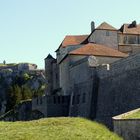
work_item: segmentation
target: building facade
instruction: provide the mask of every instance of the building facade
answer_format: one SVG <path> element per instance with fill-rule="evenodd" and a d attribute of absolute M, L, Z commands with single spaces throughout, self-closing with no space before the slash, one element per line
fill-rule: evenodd
<path fill-rule="evenodd" d="M 139 53 L 140 49 L 139 45 L 140 25 L 137 25 L 135 21 L 130 24 L 125 24 L 119 29 L 117 29 L 105 22 L 96 28 L 94 22 L 92 22 L 91 27 L 91 33 L 88 35 L 66 36 L 56 51 L 57 57 L 56 59 L 49 55 L 45 60 L 45 69 L 47 85 L 46 88 L 46 96 L 33 99 L 32 104 L 33 110 L 37 110 L 41 111 L 44 115 L 44 117 L 59 116 L 79 116 L 88 118 L 102 122 L 108 126 L 112 128 L 112 122 L 111 118 L 116 115 L 123 113 L 136 108 L 140 107 L 139 80 L 140 55 Z M 41 104 L 37 103 L 40 99 Z"/>

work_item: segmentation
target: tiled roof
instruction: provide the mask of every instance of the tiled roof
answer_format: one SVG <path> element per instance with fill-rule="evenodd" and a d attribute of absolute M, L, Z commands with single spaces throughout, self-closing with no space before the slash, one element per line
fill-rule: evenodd
<path fill-rule="evenodd" d="M 76 45 L 80 44 L 84 41 L 85 41 L 88 36 L 89 35 L 76 35 L 78 36 L 72 35 L 74 36 L 70 35 L 72 36 L 68 35 L 70 36 L 66 36 L 63 41 L 61 46 L 63 47 L 67 47 L 69 45 Z"/>
<path fill-rule="evenodd" d="M 103 22 L 103 23 L 96 28 L 97 29 L 99 29 L 102 30 L 100 29 L 105 30 L 118 30 L 109 24 L 105 22 Z"/>
<path fill-rule="evenodd" d="M 127 57 L 128 55 L 124 53 L 120 52 L 117 50 L 115 50 L 106 46 L 98 44 L 89 43 L 87 44 L 82 47 L 70 52 L 69 54 L 76 55 L 92 55 L 99 56 L 118 57 Z"/>
<path fill-rule="evenodd" d="M 131 24 L 125 24 L 121 27 L 120 31 L 125 34 L 140 34 L 140 24 L 139 24 L 134 27 L 130 27 Z"/>

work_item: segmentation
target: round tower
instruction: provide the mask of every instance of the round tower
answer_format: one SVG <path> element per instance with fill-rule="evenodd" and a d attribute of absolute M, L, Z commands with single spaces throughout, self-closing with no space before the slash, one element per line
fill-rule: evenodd
<path fill-rule="evenodd" d="M 49 54 L 45 59 L 45 70 L 46 84 L 46 94 L 49 95 L 52 93 L 53 87 L 53 62 L 56 60 Z"/>

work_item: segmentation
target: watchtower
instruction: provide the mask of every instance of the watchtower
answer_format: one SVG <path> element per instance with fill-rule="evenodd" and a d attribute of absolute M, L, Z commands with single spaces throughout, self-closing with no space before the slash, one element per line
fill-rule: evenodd
<path fill-rule="evenodd" d="M 46 84 L 46 94 L 49 95 L 52 93 L 53 89 L 53 63 L 55 63 L 56 59 L 53 58 L 52 55 L 49 54 L 45 59 L 45 70 Z"/>

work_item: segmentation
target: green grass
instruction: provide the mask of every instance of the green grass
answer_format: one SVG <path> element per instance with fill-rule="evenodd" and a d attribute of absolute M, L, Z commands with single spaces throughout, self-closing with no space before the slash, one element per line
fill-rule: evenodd
<path fill-rule="evenodd" d="M 41 119 L 36 121 L 22 122 L 0 122 L 0 140 L 123 140 L 120 138 L 115 134 L 111 132 L 104 126 L 95 122 L 92 122 L 88 120 L 80 118 L 51 118 L 47 119 Z"/>
<path fill-rule="evenodd" d="M 140 110 L 132 114 L 126 116 L 121 119 L 140 119 Z"/>

